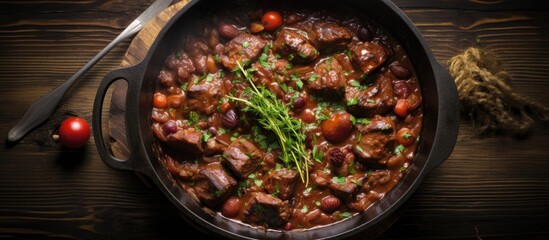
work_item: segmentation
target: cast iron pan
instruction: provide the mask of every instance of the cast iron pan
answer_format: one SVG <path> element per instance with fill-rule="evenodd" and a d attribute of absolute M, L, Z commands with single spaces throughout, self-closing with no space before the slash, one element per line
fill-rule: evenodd
<path fill-rule="evenodd" d="M 207 14 L 208 8 L 218 3 L 217 1 L 203 0 L 190 2 L 165 25 L 142 62 L 134 66 L 113 71 L 106 75 L 99 87 L 94 104 L 92 125 L 98 150 L 105 163 L 112 168 L 137 172 L 147 175 L 175 206 L 182 212 L 184 216 L 207 232 L 214 233 L 222 237 L 237 239 L 310 239 L 343 238 L 373 227 L 391 214 L 407 200 L 430 171 L 444 161 L 451 154 L 457 138 L 459 117 L 458 106 L 458 94 L 453 80 L 448 73 L 435 59 L 420 33 L 404 13 L 388 0 L 363 1 L 357 0 L 349 0 L 333 1 L 328 4 L 343 4 L 366 15 L 386 28 L 405 49 L 411 59 L 419 79 L 423 96 L 424 122 L 417 154 L 409 168 L 408 172 L 394 188 L 379 202 L 363 213 L 331 225 L 304 230 L 295 230 L 287 232 L 274 230 L 262 230 L 240 223 L 228 220 L 220 215 L 203 208 L 174 182 L 173 178 L 155 157 L 152 150 L 154 138 L 151 129 L 152 100 L 156 84 L 155 80 L 163 64 L 186 24 L 192 23 L 196 16 Z M 128 91 L 126 97 L 125 130 L 131 152 L 127 160 L 116 159 L 107 149 L 101 129 L 101 116 L 103 101 L 110 85 L 121 78 L 128 83 Z"/>

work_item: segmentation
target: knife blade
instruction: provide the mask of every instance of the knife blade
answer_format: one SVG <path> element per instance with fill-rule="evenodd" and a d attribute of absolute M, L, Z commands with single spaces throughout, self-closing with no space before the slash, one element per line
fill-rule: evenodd
<path fill-rule="evenodd" d="M 7 141 L 14 142 L 18 141 L 30 131 L 48 119 L 58 106 L 65 94 L 75 82 L 104 56 L 117 45 L 125 39 L 131 36 L 141 30 L 145 24 L 156 17 L 159 13 L 170 5 L 173 0 L 157 0 L 152 4 L 130 24 L 113 40 L 102 50 L 95 56 L 91 59 L 69 79 L 46 95 L 43 96 L 31 105 L 17 124 L 8 131 Z"/>

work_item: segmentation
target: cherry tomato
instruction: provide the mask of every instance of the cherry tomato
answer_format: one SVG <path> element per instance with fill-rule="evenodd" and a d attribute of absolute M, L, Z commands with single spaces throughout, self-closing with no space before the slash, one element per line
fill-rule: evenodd
<path fill-rule="evenodd" d="M 405 99 L 399 99 L 396 104 L 394 108 L 394 113 L 401 117 L 405 117 L 408 115 L 409 105 L 408 101 Z"/>
<path fill-rule="evenodd" d="M 60 141 L 65 147 L 73 149 L 79 148 L 85 145 L 88 140 L 90 136 L 90 127 L 86 120 L 82 118 L 78 117 L 69 117 L 62 122 L 60 126 L 58 135 Z"/>
<path fill-rule="evenodd" d="M 154 96 L 153 102 L 153 106 L 157 108 L 166 108 L 168 107 L 168 103 L 167 98 L 164 94 L 160 93 L 155 93 Z"/>
<path fill-rule="evenodd" d="M 397 131 L 397 135 L 396 138 L 399 143 L 405 146 L 409 146 L 413 144 L 415 140 L 415 138 L 412 134 L 412 132 L 410 129 L 406 128 L 402 128 Z"/>
<path fill-rule="evenodd" d="M 234 198 L 230 198 L 223 204 L 222 211 L 221 211 L 224 216 L 229 218 L 233 218 L 237 216 L 239 214 L 241 206 L 242 205 L 240 200 L 236 198 L 232 197 Z"/>
<path fill-rule="evenodd" d="M 278 12 L 274 11 L 269 11 L 263 15 L 261 22 L 263 25 L 265 30 L 270 31 L 277 29 L 282 23 L 282 17 Z"/>

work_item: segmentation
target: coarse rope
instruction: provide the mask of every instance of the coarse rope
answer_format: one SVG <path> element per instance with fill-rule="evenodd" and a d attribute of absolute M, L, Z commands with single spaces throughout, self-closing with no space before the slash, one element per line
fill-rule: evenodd
<path fill-rule="evenodd" d="M 468 48 L 463 53 L 452 58 L 448 61 L 450 74 L 454 77 L 459 95 L 461 111 L 467 115 L 471 120 L 475 129 L 480 133 L 504 131 L 517 135 L 526 134 L 534 126 L 536 119 L 545 123 L 549 123 L 549 109 L 537 102 L 533 101 L 514 92 L 510 86 L 505 83 L 510 80 L 510 76 L 506 71 L 502 70 L 497 60 L 492 56 L 477 48 Z"/>

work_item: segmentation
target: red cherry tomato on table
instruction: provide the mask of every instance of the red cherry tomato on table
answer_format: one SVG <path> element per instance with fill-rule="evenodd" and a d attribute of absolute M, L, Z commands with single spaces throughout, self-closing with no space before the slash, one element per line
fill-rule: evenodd
<path fill-rule="evenodd" d="M 278 12 L 274 11 L 268 11 L 270 12 L 266 12 L 263 16 L 261 22 L 263 25 L 265 30 L 270 31 L 277 29 L 282 23 L 282 17 Z"/>
<path fill-rule="evenodd" d="M 69 117 L 62 122 L 59 129 L 59 140 L 65 147 L 73 149 L 79 148 L 85 145 L 88 140 L 90 136 L 90 127 L 86 120 L 82 118 L 78 117 Z"/>

